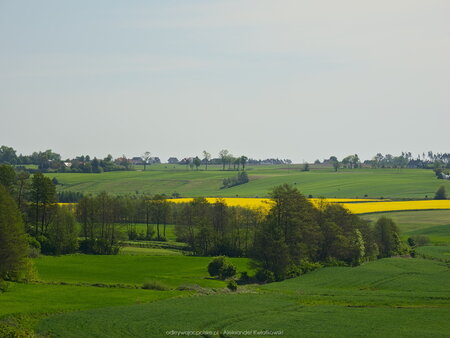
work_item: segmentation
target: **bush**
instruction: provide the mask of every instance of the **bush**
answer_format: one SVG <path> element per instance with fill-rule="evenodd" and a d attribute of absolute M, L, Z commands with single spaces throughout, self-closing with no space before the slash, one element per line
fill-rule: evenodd
<path fill-rule="evenodd" d="M 113 255 L 118 254 L 120 247 L 116 244 L 111 244 L 111 242 L 103 239 L 86 239 L 79 242 L 79 248 L 80 252 L 87 254 Z"/>
<path fill-rule="evenodd" d="M 407 239 L 407 244 L 412 248 L 416 246 L 416 242 L 415 242 L 414 238 L 410 237 Z"/>
<path fill-rule="evenodd" d="M 29 235 L 26 236 L 29 248 L 29 250 L 28 257 L 32 258 L 36 258 L 39 257 L 41 250 L 41 245 L 40 243 L 36 238 Z"/>
<path fill-rule="evenodd" d="M 236 175 L 238 176 L 223 179 L 223 185 L 221 188 L 221 189 L 228 188 L 239 185 L 244 184 L 249 182 L 249 178 L 247 173 L 244 171 L 241 172 Z"/>
<path fill-rule="evenodd" d="M 209 263 L 208 268 L 208 272 L 210 275 L 211 276 L 218 276 L 220 270 L 225 264 L 226 257 L 222 256 L 220 256 L 215 258 Z"/>
<path fill-rule="evenodd" d="M 328 257 L 323 263 L 323 265 L 328 267 L 333 266 L 347 266 L 349 265 L 345 262 L 334 257 Z"/>
<path fill-rule="evenodd" d="M 230 280 L 227 285 L 228 289 L 234 292 L 235 291 L 237 290 L 238 286 L 235 280 Z"/>
<path fill-rule="evenodd" d="M 236 267 L 232 264 L 230 262 L 223 266 L 223 267 L 219 272 L 219 278 L 223 280 L 230 278 L 235 276 L 237 271 Z"/>
<path fill-rule="evenodd" d="M 440 186 L 438 190 L 436 191 L 434 199 L 437 200 L 443 200 L 447 199 L 447 194 L 445 186 Z"/>
<path fill-rule="evenodd" d="M 412 236 L 409 238 L 408 239 L 408 243 L 409 243 L 411 239 L 415 244 L 417 246 L 422 246 L 430 244 L 431 241 L 430 240 L 428 236 L 422 235 L 415 235 L 417 236 Z"/>
<path fill-rule="evenodd" d="M 240 273 L 239 283 L 242 284 L 248 284 L 252 282 L 252 278 L 247 274 L 249 273 L 245 272 L 246 271 Z"/>
<path fill-rule="evenodd" d="M 208 268 L 208 272 L 210 276 L 214 277 L 218 276 L 219 278 L 224 280 L 228 278 L 230 278 L 236 275 L 236 267 L 230 262 L 229 262 L 225 256 L 220 256 L 215 258 L 209 263 Z"/>
<path fill-rule="evenodd" d="M 323 266 L 318 262 L 311 262 L 308 260 L 302 260 L 299 265 L 301 272 L 301 274 L 303 274 L 314 271 L 321 268 Z"/>
<path fill-rule="evenodd" d="M 44 254 L 53 254 L 53 251 L 51 246 L 47 237 L 43 235 L 39 235 L 34 238 L 39 242 L 40 251 Z"/>
<path fill-rule="evenodd" d="M 8 282 L 1 279 L 0 280 L 0 293 L 5 292 L 9 289 L 9 284 Z"/>
<path fill-rule="evenodd" d="M 275 276 L 273 272 L 265 269 L 261 269 L 259 270 L 258 270 L 255 276 L 256 280 L 261 283 L 267 283 L 274 282 L 275 280 Z"/>
<path fill-rule="evenodd" d="M 164 284 L 159 281 L 155 280 L 148 280 L 143 283 L 142 289 L 154 290 L 165 291 L 170 290 L 170 288 Z"/>

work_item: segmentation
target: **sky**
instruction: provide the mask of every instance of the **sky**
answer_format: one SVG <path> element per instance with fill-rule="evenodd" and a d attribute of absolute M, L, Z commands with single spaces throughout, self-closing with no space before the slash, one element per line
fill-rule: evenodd
<path fill-rule="evenodd" d="M 96 0 L 50 1 L 0 0 L 0 145 L 7 145 L 24 154 L 51 149 L 65 158 L 85 154 L 93 156 L 139 156 L 147 151 L 165 161 L 169 157 L 201 156 L 204 149 L 216 157 L 221 149 L 228 149 L 234 156 L 246 155 L 252 158 L 288 158 L 296 162 L 358 154 L 361 159 L 370 159 L 378 152 L 397 155 L 403 152 L 450 152 L 450 0 L 317 0 L 192 0 L 136 1 Z"/>

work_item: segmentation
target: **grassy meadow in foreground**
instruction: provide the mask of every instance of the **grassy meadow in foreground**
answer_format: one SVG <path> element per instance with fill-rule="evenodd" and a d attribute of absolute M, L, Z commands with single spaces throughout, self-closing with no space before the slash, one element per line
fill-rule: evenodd
<path fill-rule="evenodd" d="M 168 242 L 125 241 L 121 254 L 116 256 L 81 255 L 43 256 L 34 260 L 39 282 L 32 284 L 12 283 L 8 291 L 0 294 L 0 335 L 13 331 L 24 336 L 35 332 L 52 337 L 78 337 L 82 336 L 109 337 L 160 337 L 172 330 L 217 330 L 229 338 L 235 336 L 225 330 L 247 330 L 251 332 L 248 336 L 259 336 L 253 330 L 282 331 L 285 337 L 310 337 L 325 336 L 446 337 L 450 331 L 450 272 L 448 265 L 450 254 L 450 210 L 396 212 L 362 215 L 373 222 L 381 216 L 391 217 L 397 222 L 403 240 L 410 236 L 421 234 L 430 237 L 430 245 L 415 248 L 419 258 L 390 258 L 365 263 L 357 267 L 327 267 L 290 280 L 262 285 L 239 286 L 237 294 L 227 291 L 226 282 L 208 277 L 207 266 L 211 257 L 184 256 L 183 244 L 174 242 L 173 225 L 167 227 Z M 239 270 L 254 273 L 247 258 L 232 258 Z M 146 290 L 141 287 L 148 281 L 154 281 L 166 287 L 167 291 Z M 146 228 L 142 225 L 137 225 L 140 231 Z M 189 291 L 176 291 L 180 287 Z"/>
<path fill-rule="evenodd" d="M 42 333 L 50 332 L 57 337 L 77 337 L 80 333 L 78 328 L 82 326 L 85 333 L 91 336 L 106 337 L 132 336 L 139 337 L 159 337 L 171 330 L 217 330 L 223 333 L 227 330 L 257 330 L 282 331 L 285 337 L 312 336 L 408 336 L 421 337 L 425 336 L 444 337 L 450 330 L 450 302 L 450 271 L 444 264 L 427 260 L 390 258 L 368 263 L 356 268 L 341 267 L 325 268 L 301 277 L 261 287 L 252 293 L 202 296 L 160 301 L 154 303 L 76 312 L 48 317 L 39 324 L 38 330 Z"/>
<path fill-rule="evenodd" d="M 85 193 L 97 193 L 103 191 L 119 194 L 140 193 L 164 193 L 169 196 L 176 192 L 185 197 L 205 196 L 210 197 L 267 197 L 270 190 L 275 186 L 285 183 L 293 184 L 304 194 L 316 197 L 361 198 L 365 197 L 374 198 L 415 198 L 422 199 L 426 196 L 431 199 L 440 185 L 445 185 L 450 191 L 450 181 L 437 180 L 432 170 L 412 169 L 342 169 L 337 172 L 330 168 L 315 169 L 303 173 L 298 166 L 251 166 L 246 169 L 250 178 L 249 183 L 225 189 L 221 189 L 223 179 L 236 176 L 237 171 L 222 171 L 217 168 L 211 168 L 207 171 L 203 170 L 186 170 L 184 166 L 154 165 L 146 171 L 133 171 L 111 172 L 95 174 L 57 173 L 45 174 L 50 177 L 56 177 L 59 183 L 58 187 L 59 191 L 67 190 Z"/>

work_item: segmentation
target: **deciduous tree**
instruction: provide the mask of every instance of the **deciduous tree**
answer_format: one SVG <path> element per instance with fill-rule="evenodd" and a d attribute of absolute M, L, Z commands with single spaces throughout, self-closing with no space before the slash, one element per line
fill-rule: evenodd
<path fill-rule="evenodd" d="M 211 154 L 206 151 L 203 151 L 203 159 L 205 163 L 205 170 L 207 170 L 209 162 L 211 159 Z"/>
<path fill-rule="evenodd" d="M 3 186 L 0 184 L 0 280 L 14 280 L 20 278 L 21 274 L 27 267 L 27 259 L 28 247 L 24 231 L 21 215 L 14 200 Z"/>

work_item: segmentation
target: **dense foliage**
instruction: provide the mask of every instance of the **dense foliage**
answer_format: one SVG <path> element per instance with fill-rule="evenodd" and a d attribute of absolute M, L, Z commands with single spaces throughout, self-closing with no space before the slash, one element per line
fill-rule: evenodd
<path fill-rule="evenodd" d="M 314 268 L 314 263 L 319 263 L 333 265 L 357 265 L 366 260 L 371 259 L 377 256 L 377 245 L 371 229 L 365 221 L 338 205 L 332 204 L 322 204 L 319 208 L 315 208 L 299 191 L 288 184 L 273 189 L 271 196 L 275 203 L 256 234 L 253 255 L 262 269 L 271 272 L 276 280 L 292 277 Z"/>
<path fill-rule="evenodd" d="M 213 277 L 219 277 L 219 278 L 224 280 L 228 278 L 230 278 L 236 275 L 237 270 L 235 266 L 224 256 L 220 256 L 215 258 L 209 263 L 208 268 L 208 273 Z"/>
<path fill-rule="evenodd" d="M 16 280 L 21 278 L 27 269 L 27 263 L 28 245 L 20 213 L 15 202 L 4 187 L 0 183 L 0 282 L 3 280 Z"/>
<path fill-rule="evenodd" d="M 239 172 L 235 177 L 226 178 L 223 180 L 223 184 L 222 189 L 225 188 L 229 188 L 238 185 L 244 184 L 249 182 L 249 178 L 247 172 L 245 171 L 241 171 L 243 172 Z"/>
<path fill-rule="evenodd" d="M 248 256 L 251 250 L 256 229 L 259 225 L 263 216 L 262 211 L 238 207 L 228 207 L 223 200 L 219 199 L 216 203 L 210 204 L 203 198 L 196 198 L 190 202 L 172 206 L 173 214 L 173 223 L 176 224 L 175 232 L 178 240 L 188 243 L 196 255 L 207 255 Z"/>

